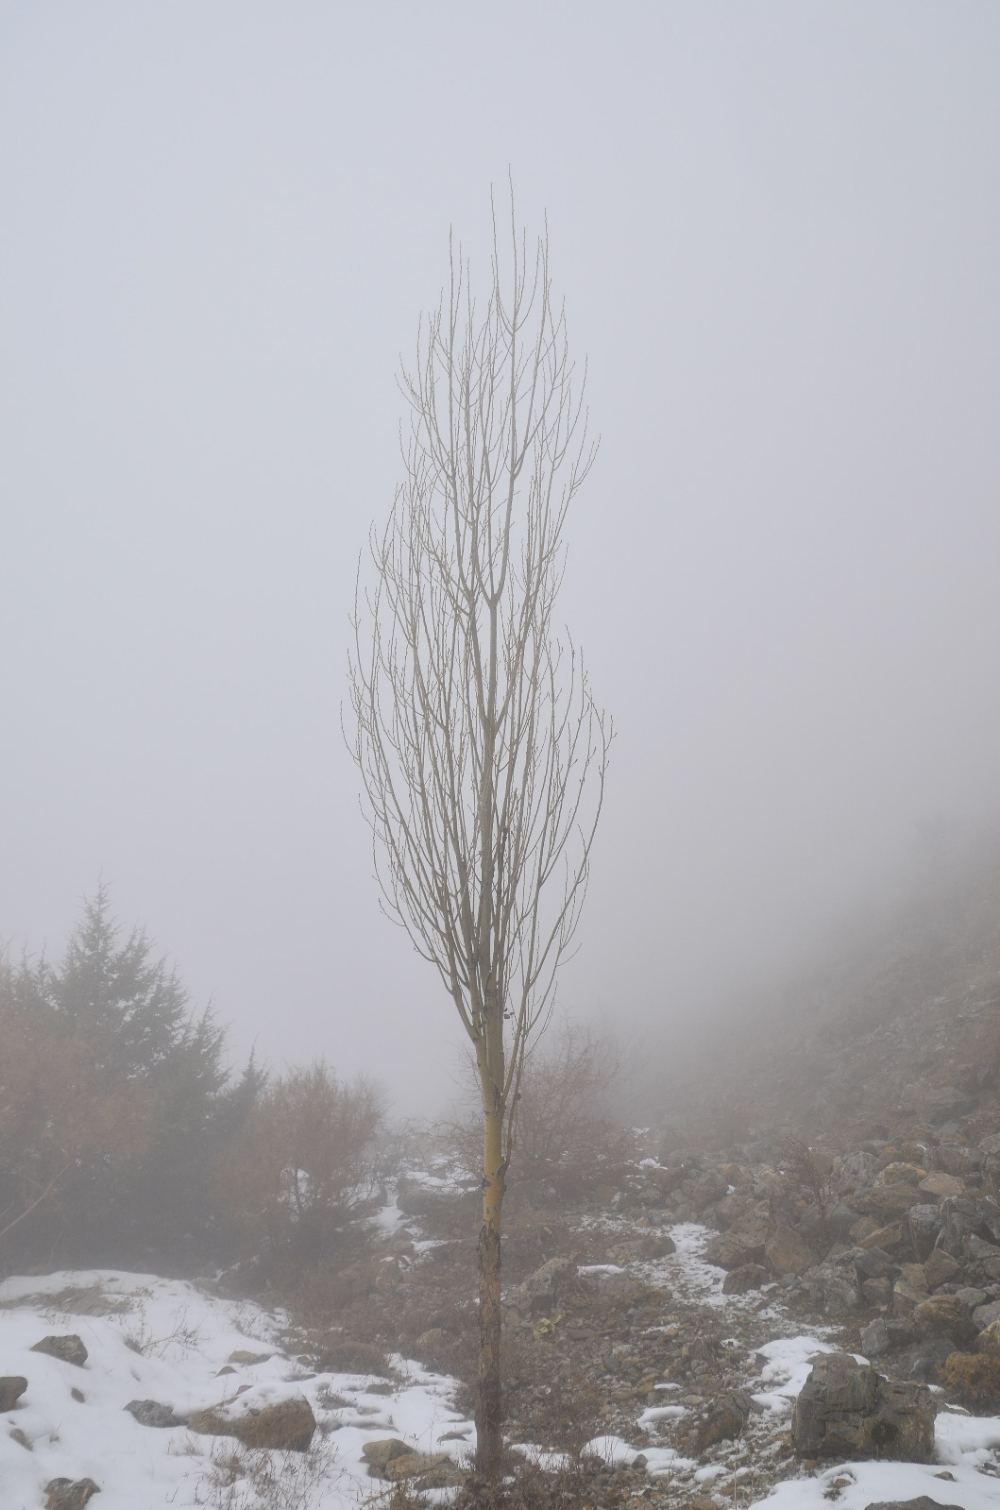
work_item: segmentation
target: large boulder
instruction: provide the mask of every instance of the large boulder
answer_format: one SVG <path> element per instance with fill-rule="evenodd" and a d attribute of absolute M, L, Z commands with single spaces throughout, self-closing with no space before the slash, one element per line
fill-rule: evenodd
<path fill-rule="evenodd" d="M 817 1358 L 796 1402 L 792 1436 L 797 1455 L 804 1458 L 831 1457 L 862 1459 L 876 1456 L 911 1462 L 933 1462 L 935 1413 L 929 1389 L 921 1385 L 903 1385 L 886 1380 L 869 1364 L 858 1364 L 850 1354 L 830 1353 Z"/>
<path fill-rule="evenodd" d="M 298 1392 L 276 1395 L 274 1386 L 264 1385 L 245 1392 L 232 1400 L 200 1410 L 191 1415 L 188 1422 L 189 1429 L 196 1433 L 235 1437 L 247 1447 L 302 1451 L 308 1450 L 316 1427 L 316 1421 L 308 1401 Z"/>

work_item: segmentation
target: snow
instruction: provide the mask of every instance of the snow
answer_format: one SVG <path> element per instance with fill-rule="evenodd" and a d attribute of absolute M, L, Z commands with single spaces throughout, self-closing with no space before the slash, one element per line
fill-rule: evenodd
<path fill-rule="evenodd" d="M 100 1510 L 157 1510 L 161 1506 L 254 1510 L 260 1505 L 253 1470 L 262 1461 L 288 1485 L 288 1501 L 301 1510 L 352 1510 L 381 1485 L 370 1479 L 360 1453 L 364 1442 L 385 1435 L 399 1436 L 421 1451 L 447 1451 L 459 1463 L 474 1451 L 475 1427 L 453 1409 L 455 1382 L 396 1356 L 390 1362 L 397 1376 L 387 1394 L 385 1381 L 368 1375 L 310 1374 L 282 1349 L 284 1317 L 243 1301 L 226 1300 L 186 1283 L 104 1269 L 12 1278 L 0 1285 L 0 1355 L 3 1373 L 27 1377 L 28 1389 L 0 1427 L 0 1472 L 4 1510 L 39 1510 L 48 1480 L 92 1478 L 101 1488 Z M 244 1453 L 235 1440 L 195 1434 L 183 1427 L 154 1428 L 140 1425 L 124 1407 L 132 1400 L 157 1400 L 185 1416 L 202 1407 L 234 1401 L 243 1386 L 251 1386 L 234 1409 L 304 1395 L 320 1426 L 310 1453 Z M 89 1354 L 82 1368 L 30 1350 L 43 1336 L 78 1334 Z M 234 1451 L 250 1474 L 231 1483 L 223 1470 Z M 255 1361 L 228 1362 L 233 1353 L 249 1354 Z M 439 1440 L 450 1433 L 463 1433 L 462 1440 Z M 13 1429 L 24 1436 L 29 1448 L 11 1436 Z"/>

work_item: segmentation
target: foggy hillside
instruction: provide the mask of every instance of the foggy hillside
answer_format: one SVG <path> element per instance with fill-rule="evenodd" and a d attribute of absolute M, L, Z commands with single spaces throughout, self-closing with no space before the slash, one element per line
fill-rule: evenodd
<path fill-rule="evenodd" d="M 824 951 L 785 982 L 750 996 L 691 1031 L 674 1055 L 662 1044 L 660 1064 L 646 1082 L 649 1111 L 697 1135 L 709 1130 L 736 1141 L 790 1127 L 808 1139 L 855 1139 L 883 1135 L 886 1124 L 908 1115 L 917 1121 L 944 1122 L 996 1102 L 1000 1077 L 1000 833 L 994 831 L 971 844 L 945 875 L 928 882 L 905 904 L 875 908 L 835 930 Z"/>

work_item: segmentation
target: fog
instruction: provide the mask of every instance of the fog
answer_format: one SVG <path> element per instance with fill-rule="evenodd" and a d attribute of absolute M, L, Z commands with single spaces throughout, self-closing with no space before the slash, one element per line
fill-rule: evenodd
<path fill-rule="evenodd" d="M 337 1069 L 382 1079 L 405 1113 L 430 1109 L 451 1091 L 459 1024 L 433 972 L 380 914 L 355 773 L 339 733 L 355 572 L 371 520 L 385 517 L 399 473 L 397 371 L 446 275 L 449 226 L 485 271 L 491 186 L 514 180 L 518 216 L 534 234 L 548 214 L 555 288 L 566 300 L 572 351 L 589 362 L 589 406 L 602 451 L 569 523 L 570 563 L 560 606 L 618 731 L 578 954 L 563 972 L 559 1001 L 570 1014 L 610 1021 L 633 1047 L 798 960 L 834 917 L 909 884 L 927 821 L 960 831 L 1000 810 L 999 413 L 1000 397 L 1000 10 L 978 3 L 571 4 L 175 4 L 6 4 L 0 12 L 0 383 L 0 675 L 0 933 L 14 948 L 58 950 L 101 876 L 123 921 L 143 920 L 202 1005 L 210 999 L 241 1055 L 253 1045 L 273 1065 L 322 1053 Z"/>

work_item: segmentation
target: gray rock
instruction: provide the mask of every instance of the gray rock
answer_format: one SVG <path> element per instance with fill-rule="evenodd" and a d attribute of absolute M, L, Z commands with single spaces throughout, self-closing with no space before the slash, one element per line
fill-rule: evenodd
<path fill-rule="evenodd" d="M 165 1428 L 188 1425 L 188 1417 L 176 1415 L 172 1406 L 152 1400 L 133 1400 L 124 1407 L 136 1420 L 141 1425 L 154 1428 Z"/>
<path fill-rule="evenodd" d="M 793 1426 L 793 1441 L 797 1455 L 804 1458 L 831 1457 L 862 1459 L 874 1456 L 914 1462 L 933 1462 L 935 1413 L 929 1389 L 922 1385 L 901 1385 L 883 1378 L 871 1365 L 859 1364 L 849 1355 L 833 1353 L 818 1357 L 796 1403 Z"/>
<path fill-rule="evenodd" d="M 982 1332 L 994 1322 L 1000 1318 L 1000 1299 L 975 1308 L 972 1314 L 972 1321 L 977 1331 Z"/>
<path fill-rule="evenodd" d="M 869 1358 L 881 1356 L 890 1349 L 890 1335 L 885 1321 L 879 1316 L 860 1332 L 861 1351 Z"/>
<path fill-rule="evenodd" d="M 80 1337 L 74 1334 L 47 1336 L 32 1346 L 30 1350 L 49 1355 L 81 1368 L 86 1362 L 88 1353 Z"/>
<path fill-rule="evenodd" d="M 17 1402 L 27 1389 L 28 1385 L 27 1379 L 22 1376 L 1 1376 L 0 1381 L 0 1412 L 6 1412 L 15 1408 Z"/>

